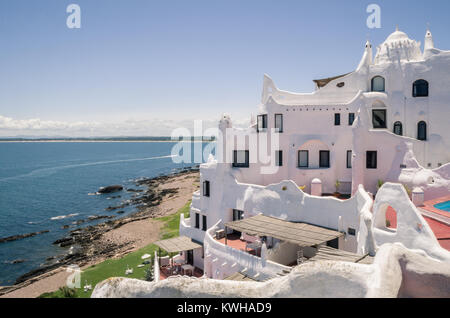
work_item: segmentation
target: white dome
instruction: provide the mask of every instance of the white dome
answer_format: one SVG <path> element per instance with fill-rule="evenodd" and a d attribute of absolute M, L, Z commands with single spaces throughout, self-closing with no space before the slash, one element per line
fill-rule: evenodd
<path fill-rule="evenodd" d="M 386 38 L 385 43 L 396 42 L 405 40 L 409 40 L 409 38 L 407 34 L 401 31 L 397 30 L 396 31 L 389 35 L 387 39 Z"/>
<path fill-rule="evenodd" d="M 403 32 L 396 29 L 396 31 L 389 35 L 385 41 L 378 47 L 374 63 L 376 64 L 394 62 L 399 60 L 404 61 L 416 61 L 422 59 L 422 54 L 420 48 L 420 43 L 410 39 L 407 34 Z"/>

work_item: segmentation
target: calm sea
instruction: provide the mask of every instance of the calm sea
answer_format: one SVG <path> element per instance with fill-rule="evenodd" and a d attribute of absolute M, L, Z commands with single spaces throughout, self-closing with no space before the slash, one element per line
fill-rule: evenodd
<path fill-rule="evenodd" d="M 115 215 L 114 211 L 108 212 L 104 210 L 109 206 L 115 206 L 134 195 L 125 191 L 106 195 L 92 195 L 102 186 L 121 184 L 126 187 L 137 188 L 133 181 L 143 177 L 153 177 L 171 172 L 194 164 L 175 164 L 170 155 L 175 143 L 167 142 L 42 142 L 37 143 L 0 143 L 0 238 L 50 229 L 48 233 L 12 242 L 0 243 L 0 287 L 13 284 L 16 278 L 25 273 L 42 265 L 48 257 L 65 253 L 66 249 L 51 245 L 53 241 L 66 235 L 73 227 L 65 230 L 61 228 L 92 215 Z M 125 215 L 134 211 L 132 207 L 124 208 Z M 22 263 L 10 264 L 17 259 L 26 260 Z M 110 198 L 120 194 L 121 198 Z M 84 226 L 95 224 L 91 221 Z"/>

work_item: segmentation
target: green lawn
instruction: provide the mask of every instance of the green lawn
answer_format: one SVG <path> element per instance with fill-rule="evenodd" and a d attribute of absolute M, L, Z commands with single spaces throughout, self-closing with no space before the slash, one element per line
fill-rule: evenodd
<path fill-rule="evenodd" d="M 106 260 L 100 264 L 94 265 L 84 270 L 81 275 L 81 289 L 75 289 L 75 297 L 80 298 L 87 298 L 91 296 L 92 290 L 84 293 L 83 286 L 90 283 L 94 288 L 96 284 L 110 277 L 124 277 L 140 279 L 144 279 L 145 275 L 145 271 L 149 265 L 139 268 L 136 266 L 142 263 L 141 256 L 146 253 L 153 256 L 157 246 L 153 244 L 151 244 L 119 259 L 112 259 Z M 189 215 L 190 200 L 185 206 L 180 209 L 177 213 L 172 215 L 153 219 L 164 223 L 160 235 L 160 239 L 165 239 L 175 237 L 179 235 L 179 226 L 180 214 L 184 213 L 187 218 Z M 42 294 L 40 298 L 59 298 L 64 297 L 63 293 L 59 290 L 54 292 Z M 126 266 L 133 269 L 133 274 L 125 275 Z"/>

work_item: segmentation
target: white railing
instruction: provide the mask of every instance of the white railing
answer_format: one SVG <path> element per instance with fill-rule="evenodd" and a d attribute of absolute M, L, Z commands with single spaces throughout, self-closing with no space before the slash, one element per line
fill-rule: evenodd
<path fill-rule="evenodd" d="M 203 242 L 205 235 L 205 233 L 206 232 L 191 226 L 191 218 L 184 218 L 184 214 L 180 214 L 180 226 L 179 228 L 180 236 L 186 236 L 200 242 Z"/>
<path fill-rule="evenodd" d="M 212 258 L 220 258 L 222 263 L 226 262 L 230 264 L 236 263 L 240 266 L 235 270 L 237 271 L 247 268 L 253 275 L 260 274 L 262 278 L 271 278 L 284 271 L 290 271 L 291 267 L 286 266 L 252 255 L 248 253 L 223 244 L 213 238 L 213 233 L 219 228 L 220 220 L 217 224 L 206 231 L 204 239 L 204 243 L 207 250 L 206 252 L 214 256 Z"/>
<path fill-rule="evenodd" d="M 192 202 L 191 207 L 193 207 L 200 210 L 201 208 L 201 199 L 202 201 L 201 195 L 199 190 L 197 190 L 197 191 L 193 193 L 192 198 Z"/>

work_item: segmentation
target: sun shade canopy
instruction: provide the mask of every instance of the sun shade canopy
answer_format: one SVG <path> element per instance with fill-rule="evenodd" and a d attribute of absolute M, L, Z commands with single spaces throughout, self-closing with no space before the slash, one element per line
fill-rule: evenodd
<path fill-rule="evenodd" d="M 345 76 L 351 73 L 347 73 L 345 74 L 336 76 L 323 79 L 321 79 L 313 80 L 319 88 L 321 88 L 325 86 L 331 81 Z"/>
<path fill-rule="evenodd" d="M 343 233 L 313 225 L 302 223 L 291 222 L 263 215 L 258 215 L 253 217 L 227 223 L 224 225 L 228 228 L 254 236 L 266 236 L 271 237 L 298 245 L 303 246 L 315 246 L 335 239 L 344 235 Z"/>
<path fill-rule="evenodd" d="M 162 249 L 170 253 L 181 252 L 203 247 L 201 245 L 194 242 L 189 238 L 185 236 L 180 236 L 173 238 L 159 241 L 155 242 L 156 245 Z"/>

